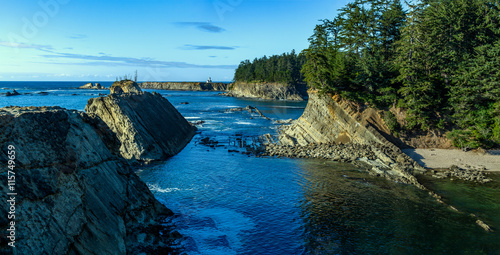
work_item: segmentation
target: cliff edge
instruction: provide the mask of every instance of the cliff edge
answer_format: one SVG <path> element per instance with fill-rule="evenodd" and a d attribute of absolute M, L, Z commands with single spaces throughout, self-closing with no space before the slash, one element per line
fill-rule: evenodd
<path fill-rule="evenodd" d="M 378 111 L 343 99 L 337 95 L 320 95 L 317 91 L 309 90 L 309 100 L 303 115 L 289 126 L 283 126 L 279 132 L 279 144 L 285 148 L 281 150 L 292 147 L 301 147 L 309 151 L 315 151 L 316 157 L 340 159 L 350 162 L 362 162 L 368 165 L 372 172 L 398 181 L 421 186 L 413 175 L 414 171 L 424 171 L 422 167 L 399 149 L 390 139 L 389 131 Z M 272 145 L 267 147 L 271 153 L 278 154 L 280 150 Z"/>
<path fill-rule="evenodd" d="M 119 142 L 114 135 L 101 120 L 89 117 L 86 113 L 55 107 L 8 107 L 0 109 L 0 163 L 0 174 L 5 181 L 8 176 L 15 176 L 15 189 L 9 191 L 7 185 L 2 185 L 1 200 L 8 201 L 7 192 L 16 192 L 15 201 L 15 219 L 7 219 L 9 207 L 1 205 L 0 227 L 5 230 L 12 226 L 11 220 L 15 220 L 15 251 L 20 254 L 133 254 L 158 252 L 163 254 L 169 252 L 172 239 L 166 236 L 171 231 L 161 224 L 165 218 L 171 216 L 172 212 L 156 200 L 147 187 L 132 170 L 126 161 L 119 156 Z M 13 241 L 2 235 L 0 253 L 9 254 L 14 249 L 6 244 Z M 15 151 L 14 171 L 7 170 L 9 151 Z"/>
<path fill-rule="evenodd" d="M 230 86 L 227 94 L 228 96 L 239 97 L 257 98 L 271 100 L 292 100 L 301 101 L 306 100 L 308 96 L 307 91 L 307 84 L 286 85 L 278 83 L 256 83 L 236 82 Z"/>
<path fill-rule="evenodd" d="M 171 105 L 169 101 L 157 93 L 142 92 L 137 83 L 130 81 L 124 82 L 115 82 L 111 88 L 111 94 L 105 97 L 93 98 L 89 99 L 85 111 L 91 115 L 98 116 L 117 136 L 121 143 L 120 152 L 124 158 L 145 161 L 161 160 L 174 155 L 181 151 L 190 141 L 195 134 L 196 128 L 190 125 L 186 119 Z"/>
<path fill-rule="evenodd" d="M 229 88 L 227 83 L 218 83 L 196 82 L 144 82 L 138 85 L 144 89 L 172 90 L 191 91 L 225 91 Z"/>

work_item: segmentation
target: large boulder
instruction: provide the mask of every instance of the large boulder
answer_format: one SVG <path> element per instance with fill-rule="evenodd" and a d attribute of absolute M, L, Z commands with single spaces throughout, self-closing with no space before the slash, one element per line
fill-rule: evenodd
<path fill-rule="evenodd" d="M 87 83 L 87 84 L 80 86 L 79 89 L 92 89 L 93 87 L 92 83 Z"/>
<path fill-rule="evenodd" d="M 121 143 L 120 152 L 123 157 L 127 159 L 135 159 L 141 161 L 146 161 L 161 160 L 174 155 L 181 151 L 190 141 L 195 134 L 196 128 L 190 125 L 188 121 L 181 115 L 169 101 L 157 93 L 142 92 L 138 93 L 126 93 L 123 91 L 131 91 L 129 85 L 128 81 L 123 89 L 115 83 L 112 88 L 112 94 L 105 97 L 93 98 L 89 99 L 85 111 L 90 114 L 95 115 L 102 119 L 117 136 Z M 120 94 L 115 92 L 120 90 Z"/>
<path fill-rule="evenodd" d="M 110 93 L 113 94 L 132 93 L 141 93 L 142 91 L 138 84 L 136 82 L 129 80 L 124 80 L 120 81 L 117 81 L 113 83 L 110 89 Z"/>
<path fill-rule="evenodd" d="M 8 107 L 0 109 L 0 166 L 0 175 L 3 180 L 7 180 L 8 176 L 15 176 L 15 189 L 9 191 L 7 185 L 2 185 L 0 198 L 3 202 L 15 196 L 15 243 L 17 254 L 112 254 L 167 253 L 172 239 L 159 232 L 169 233 L 170 229 L 160 224 L 173 213 L 156 200 L 147 187 L 133 171 L 127 162 L 118 155 L 119 143 L 115 136 L 101 120 L 89 117 L 86 113 L 54 107 Z M 6 217 L 0 217 L 0 229 L 7 230 L 11 225 L 11 219 L 7 218 L 9 207 L 0 205 L 0 213 Z M 6 244 L 12 241 L 2 234 L 0 254 L 11 254 L 12 248 Z M 15 155 L 15 167 L 13 173 L 8 173 L 8 155 Z M 7 195 L 8 192 L 17 193 L 16 196 Z"/>

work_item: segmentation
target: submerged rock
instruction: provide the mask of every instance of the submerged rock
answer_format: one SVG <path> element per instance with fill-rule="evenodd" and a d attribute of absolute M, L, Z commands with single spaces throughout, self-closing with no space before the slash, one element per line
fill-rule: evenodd
<path fill-rule="evenodd" d="M 119 156 L 119 142 L 116 137 L 100 119 L 89 117 L 86 113 L 57 107 L 8 107 L 0 109 L 0 144 L 2 148 L 0 154 L 1 166 L 7 166 L 9 151 L 15 151 L 15 189 L 8 191 L 7 185 L 2 185 L 1 200 L 7 202 L 7 192 L 16 192 L 15 201 L 16 250 L 18 254 L 133 254 L 156 252 L 162 254 L 169 253 L 172 239 L 167 236 L 171 230 L 160 224 L 173 213 L 156 200 L 147 187 L 133 171 L 127 162 Z M 0 217 L 0 227 L 5 230 L 12 224 L 6 217 Z M 0 172 L 2 179 L 7 180 L 7 176 L 14 176 L 6 167 L 1 167 Z M 11 247 L 2 245 L 0 253 L 5 254 L 12 252 Z M 7 206 L 0 206 L 1 215 L 8 215 Z M 10 241 L 3 234 L 0 241 L 4 244 Z M 8 145 L 13 145 L 16 149 L 9 149 Z"/>
<path fill-rule="evenodd" d="M 22 94 L 18 93 L 14 88 L 13 92 L 8 92 L 7 91 L 6 96 L 17 96 Z"/>
<path fill-rule="evenodd" d="M 120 152 L 123 157 L 127 159 L 133 159 L 144 161 L 160 160 L 174 155 L 181 151 L 190 141 L 194 135 L 196 130 L 175 108 L 169 101 L 157 93 L 142 92 L 135 82 L 129 81 L 114 83 L 111 89 L 111 94 L 106 97 L 93 98 L 89 99 L 85 111 L 91 115 L 95 115 L 102 119 L 117 136 L 121 143 Z"/>

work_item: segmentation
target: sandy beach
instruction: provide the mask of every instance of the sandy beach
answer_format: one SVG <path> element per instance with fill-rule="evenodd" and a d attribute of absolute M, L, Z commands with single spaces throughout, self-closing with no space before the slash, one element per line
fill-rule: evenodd
<path fill-rule="evenodd" d="M 500 172 L 500 151 L 489 151 L 486 153 L 481 153 L 472 151 L 466 152 L 461 150 L 443 149 L 406 149 L 402 150 L 421 165 L 427 168 L 448 168 L 453 165 L 461 167 L 467 165 L 475 167 L 479 167 L 484 166 L 487 171 L 496 171 Z"/>

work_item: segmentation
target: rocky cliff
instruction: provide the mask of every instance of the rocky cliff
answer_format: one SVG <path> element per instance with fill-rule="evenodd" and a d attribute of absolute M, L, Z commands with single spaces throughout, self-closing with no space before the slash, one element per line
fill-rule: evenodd
<path fill-rule="evenodd" d="M 121 143 L 120 150 L 121 155 L 127 159 L 134 159 L 142 161 L 160 160 L 175 155 L 183 149 L 195 134 L 196 128 L 190 125 L 168 100 L 157 93 L 142 92 L 135 82 L 135 84 L 123 84 L 116 83 L 111 88 L 111 94 L 105 97 L 93 98 L 89 99 L 85 111 L 91 115 L 95 115 L 102 119 L 117 136 Z"/>
<path fill-rule="evenodd" d="M 403 152 L 394 144 L 399 141 L 392 136 L 378 110 L 346 100 L 337 95 L 320 95 L 317 91 L 309 90 L 309 100 L 303 115 L 290 125 L 281 127 L 278 143 L 267 143 L 265 155 L 275 156 L 321 158 L 352 163 L 364 167 L 372 173 L 399 182 L 413 185 L 427 192 L 439 202 L 445 204 L 440 196 L 428 189 L 418 181 L 414 174 L 426 171 L 421 166 Z M 487 231 L 493 230 L 474 214 L 470 214 L 478 226 Z M 454 206 L 447 205 L 451 210 L 458 211 Z"/>
<path fill-rule="evenodd" d="M 15 195 L 15 251 L 19 254 L 128 254 L 153 253 L 164 254 L 171 250 L 170 245 L 172 239 L 167 236 L 170 230 L 160 224 L 173 213 L 157 201 L 144 183 L 138 178 L 124 159 L 119 156 L 119 142 L 114 135 L 101 120 L 89 117 L 86 113 L 54 107 L 9 107 L 0 109 L 0 166 L 0 176 L 7 184 L 7 176 L 15 176 Z M 0 206 L 0 226 L 5 232 L 12 224 L 7 218 L 9 206 Z M 8 173 L 7 168 L 9 145 L 15 146 L 14 173 Z M 0 254 L 11 254 L 12 248 L 6 244 L 10 241 L 4 233 L 0 238 L 2 244 Z M 12 196 L 7 197 L 7 185 L 2 185 L 1 200 L 5 202 Z"/>
<path fill-rule="evenodd" d="M 241 97 L 257 98 L 275 100 L 299 100 L 299 101 L 307 99 L 307 84 L 285 85 L 277 83 L 252 83 L 236 82 L 231 85 L 228 92 L 228 96 Z"/>
<path fill-rule="evenodd" d="M 368 164 L 375 173 L 407 183 L 416 184 L 418 183 L 412 174 L 415 170 L 422 171 L 421 167 L 390 141 L 390 133 L 378 111 L 343 99 L 337 95 L 321 95 L 317 92 L 310 90 L 308 103 L 302 116 L 291 125 L 285 126 L 280 130 L 279 143 L 283 146 L 301 146 L 311 151 L 317 150 L 318 157 L 345 158 L 352 162 L 359 161 Z M 310 144 L 323 145 L 329 148 L 315 147 L 311 149 Z M 334 144 L 350 144 L 338 149 Z M 338 154 L 333 156 L 332 149 Z M 276 154 L 276 149 L 271 150 Z"/>
<path fill-rule="evenodd" d="M 198 91 L 226 91 L 228 87 L 228 83 L 217 83 L 195 82 L 142 82 L 139 86 L 144 89 L 172 90 Z"/>

